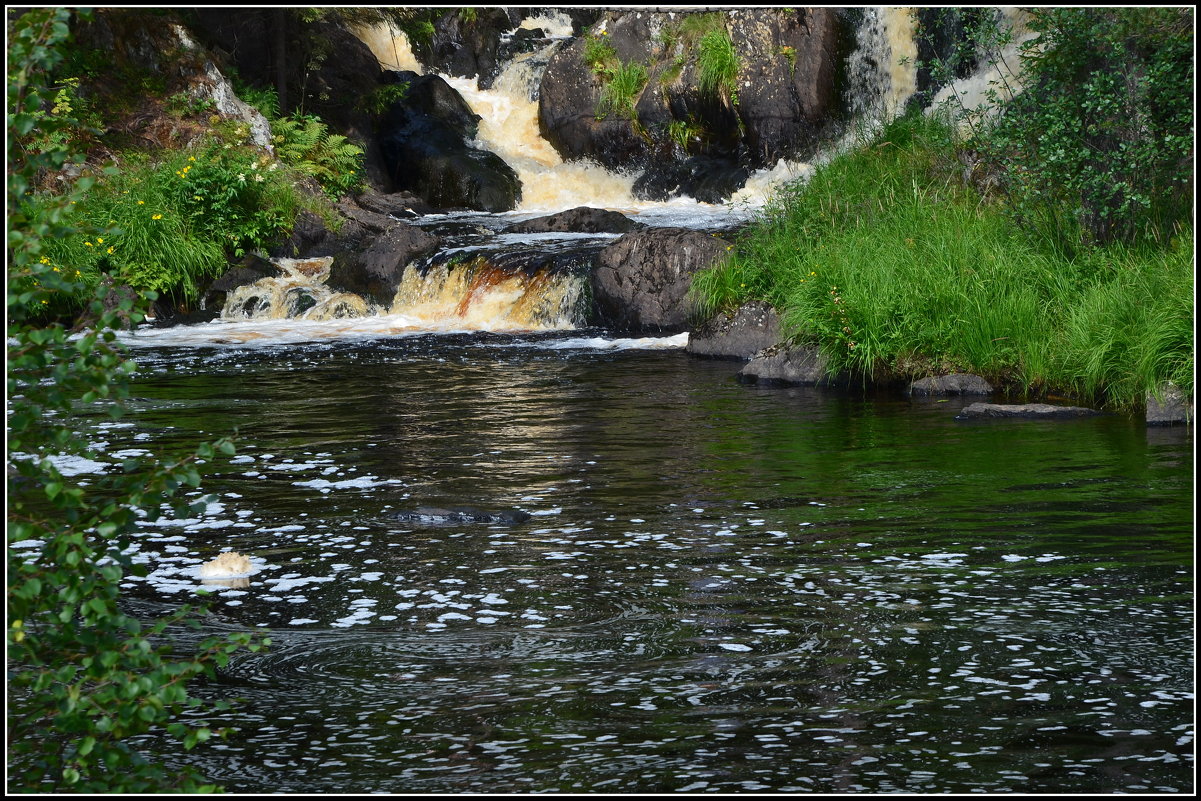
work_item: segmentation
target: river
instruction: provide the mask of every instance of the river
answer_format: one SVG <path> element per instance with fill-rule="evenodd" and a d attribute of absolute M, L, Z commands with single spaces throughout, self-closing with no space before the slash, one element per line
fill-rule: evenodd
<path fill-rule="evenodd" d="M 413 222 L 445 236 L 446 251 L 410 272 L 391 310 L 361 317 L 320 319 L 321 289 L 299 283 L 257 292 L 263 313 L 124 335 L 139 365 L 126 418 L 84 412 L 81 430 L 111 462 L 148 452 L 162 457 L 236 431 L 237 456 L 210 465 L 198 494 L 212 495 L 204 516 L 142 525 L 133 550 L 149 575 L 124 579 L 125 601 L 146 620 L 193 598 L 202 586 L 215 594 L 201 630 L 174 633 L 184 645 L 200 636 L 252 629 L 271 635 L 267 652 L 238 654 L 216 679 L 190 685 L 197 698 L 231 701 L 232 710 L 195 718 L 234 730 L 187 753 L 165 735 L 139 739 L 142 751 L 171 765 L 192 765 L 231 791 L 305 793 L 788 793 L 1192 793 L 1195 652 L 1193 434 L 1114 414 L 1072 421 L 956 421 L 963 400 L 916 400 L 897 394 L 738 385 L 736 363 L 695 359 L 683 352 L 688 334 L 641 337 L 590 327 L 580 301 L 589 253 L 615 236 L 506 235 L 507 224 L 589 201 L 649 223 L 720 231 L 747 219 L 762 200 L 761 185 L 808 170 L 782 161 L 727 205 L 637 203 L 628 190 L 634 178 L 562 162 L 538 143 L 517 67 L 504 98 L 456 83 L 484 118 L 480 135 L 519 166 L 526 205 L 510 216 L 450 215 Z M 420 508 L 458 506 L 530 516 L 513 525 L 397 517 Z M 246 579 L 200 579 L 199 566 L 230 549 L 248 556 L 257 571 Z M 450 278 L 484 250 L 508 272 L 456 283 Z M 108 463 L 63 459 L 61 469 L 83 483 Z M 307 293 L 306 314 L 282 316 L 283 298 Z"/>
<path fill-rule="evenodd" d="M 168 740 L 146 739 L 144 749 L 171 764 L 191 764 L 231 790 L 246 792 L 1190 792 L 1193 773 L 1193 464 L 1191 435 L 1119 416 L 1052 422 L 957 422 L 959 402 L 738 385 L 732 363 L 691 359 L 677 337 L 630 339 L 588 329 L 539 333 L 441 333 L 342 338 L 318 342 L 139 346 L 131 415 L 119 422 L 95 415 L 92 434 L 115 459 L 143 449 L 158 453 L 237 430 L 238 456 L 213 466 L 200 489 L 215 496 L 203 518 L 145 526 L 135 550 L 151 574 L 124 582 L 129 601 L 145 617 L 187 600 L 203 584 L 217 593 L 200 635 L 249 628 L 271 633 L 268 652 L 238 655 L 215 681 L 193 684 L 197 697 L 234 701 L 233 711 L 205 719 L 236 728 L 230 738 L 184 753 Z M 401 523 L 388 515 L 416 507 L 452 505 L 524 511 L 532 517 L 519 525 Z M 248 555 L 259 569 L 248 581 L 201 582 L 196 567 L 229 548 Z"/>

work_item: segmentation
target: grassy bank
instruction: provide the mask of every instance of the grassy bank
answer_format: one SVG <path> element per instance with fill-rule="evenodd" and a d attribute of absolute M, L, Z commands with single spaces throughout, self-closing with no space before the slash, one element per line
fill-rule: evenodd
<path fill-rule="evenodd" d="M 731 309 L 750 299 L 766 300 L 780 310 L 787 332 L 796 343 L 818 344 L 834 370 L 849 369 L 877 378 L 914 378 L 949 371 L 973 371 L 1016 391 L 1064 393 L 1119 409 L 1141 406 L 1146 392 L 1169 380 L 1193 392 L 1193 230 L 1180 231 L 1167 248 L 1148 246 L 1080 249 L 1073 253 L 1028 235 L 1014 221 L 999 197 L 988 198 L 962 180 L 963 166 L 956 158 L 950 128 L 921 116 L 898 119 L 872 142 L 819 168 L 808 183 L 785 189 L 739 242 L 729 261 L 697 276 L 692 289 L 705 312 Z"/>

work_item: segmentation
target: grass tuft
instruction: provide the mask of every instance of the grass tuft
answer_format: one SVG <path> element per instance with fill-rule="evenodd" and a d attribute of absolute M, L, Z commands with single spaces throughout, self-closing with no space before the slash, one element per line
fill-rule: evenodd
<path fill-rule="evenodd" d="M 1069 254 L 1023 232 L 1002 209 L 986 202 L 957 178 L 951 130 L 935 120 L 913 115 L 893 122 L 872 144 L 818 168 L 807 184 L 794 184 L 780 193 L 725 263 L 696 276 L 692 295 L 705 313 L 731 309 L 756 298 L 776 306 L 793 341 L 819 345 L 833 368 L 913 378 L 954 370 L 976 372 L 1013 389 L 1036 393 L 1050 388 L 1120 408 L 1140 407 L 1146 394 L 1170 379 L 1190 394 L 1194 384 L 1192 230 L 1182 231 L 1170 248 L 1094 249 Z"/>

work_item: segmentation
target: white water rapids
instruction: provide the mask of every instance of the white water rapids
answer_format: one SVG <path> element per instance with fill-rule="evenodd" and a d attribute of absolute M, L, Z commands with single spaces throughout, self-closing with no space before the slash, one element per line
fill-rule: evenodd
<path fill-rule="evenodd" d="M 279 279 L 266 279 L 231 293 L 221 318 L 209 324 L 157 328 L 146 326 L 122 338 L 133 345 L 265 345 L 311 341 L 410 336 L 426 333 L 563 331 L 580 327 L 579 305 L 586 279 L 581 275 L 499 275 L 494 269 L 471 262 L 470 269 L 426 268 L 410 265 L 390 306 L 376 307 L 324 286 L 325 273 L 310 276 L 286 270 Z M 454 213 L 428 216 L 421 223 L 463 224 L 494 232 L 482 245 L 554 246 L 564 235 L 496 235 L 510 223 L 580 206 L 617 210 L 647 225 L 719 230 L 751 220 L 769 201 L 776 187 L 810 176 L 813 164 L 783 160 L 750 176 L 745 186 L 723 204 L 707 204 L 685 196 L 658 203 L 637 199 L 632 190 L 639 173 L 612 171 L 590 161 L 565 161 L 539 133 L 537 96 L 542 72 L 553 51 L 571 37 L 571 23 L 565 14 L 551 12 L 524 20 L 521 27 L 542 29 L 548 42 L 539 50 L 517 55 L 502 68 L 489 89 L 480 88 L 478 79 L 441 75 L 481 118 L 474 146 L 496 153 L 517 172 L 523 189 L 520 207 L 505 214 Z M 866 8 L 858 34 L 858 48 L 848 60 L 854 113 L 863 123 L 814 161 L 818 163 L 856 144 L 858 138 L 899 114 L 916 89 L 916 23 L 911 8 Z M 357 30 L 385 69 L 425 72 L 404 34 L 383 25 Z M 955 94 L 971 99 L 998 78 L 983 72 L 944 90 L 939 99 Z M 647 340 L 607 340 L 621 347 L 683 347 L 688 339 L 676 336 Z"/>

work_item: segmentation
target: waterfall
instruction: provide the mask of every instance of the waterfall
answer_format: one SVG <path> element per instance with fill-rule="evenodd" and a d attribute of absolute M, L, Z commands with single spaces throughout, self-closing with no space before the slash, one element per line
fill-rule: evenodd
<path fill-rule="evenodd" d="M 356 36 L 368 46 L 379 62 L 383 69 L 394 71 L 411 71 L 420 74 L 424 74 L 424 67 L 413 53 L 410 42 L 406 35 L 384 22 L 369 26 L 356 26 L 351 29 Z"/>
<path fill-rule="evenodd" d="M 1029 12 L 1019 8 L 998 8 L 998 24 L 1012 33 L 1011 41 L 1004 48 L 978 54 L 980 66 L 974 74 L 943 87 L 932 99 L 928 110 L 935 110 L 949 103 L 958 111 L 970 113 L 979 110 L 982 105 L 991 102 L 990 91 L 995 92 L 997 99 L 1003 102 L 1010 100 L 1022 88 L 1022 79 L 1019 54 L 1023 45 L 1037 34 L 1028 28 Z"/>
<path fill-rule="evenodd" d="M 278 259 L 272 262 L 282 270 L 282 276 L 263 278 L 251 284 L 240 286 L 229 293 L 221 313 L 222 319 L 230 320 L 251 319 L 298 319 L 320 321 L 360 317 L 370 313 L 367 302 L 357 295 L 351 293 L 337 292 L 325 284 L 333 259 L 329 257 L 309 259 Z"/>
<path fill-rule="evenodd" d="M 581 327 L 586 324 L 586 277 L 577 273 L 557 272 L 545 268 L 530 272 L 508 269 L 494 263 L 486 257 L 480 256 L 463 263 L 446 262 L 421 268 L 414 264 L 406 268 L 389 313 L 429 325 L 451 326 L 456 330 L 560 330 Z"/>

